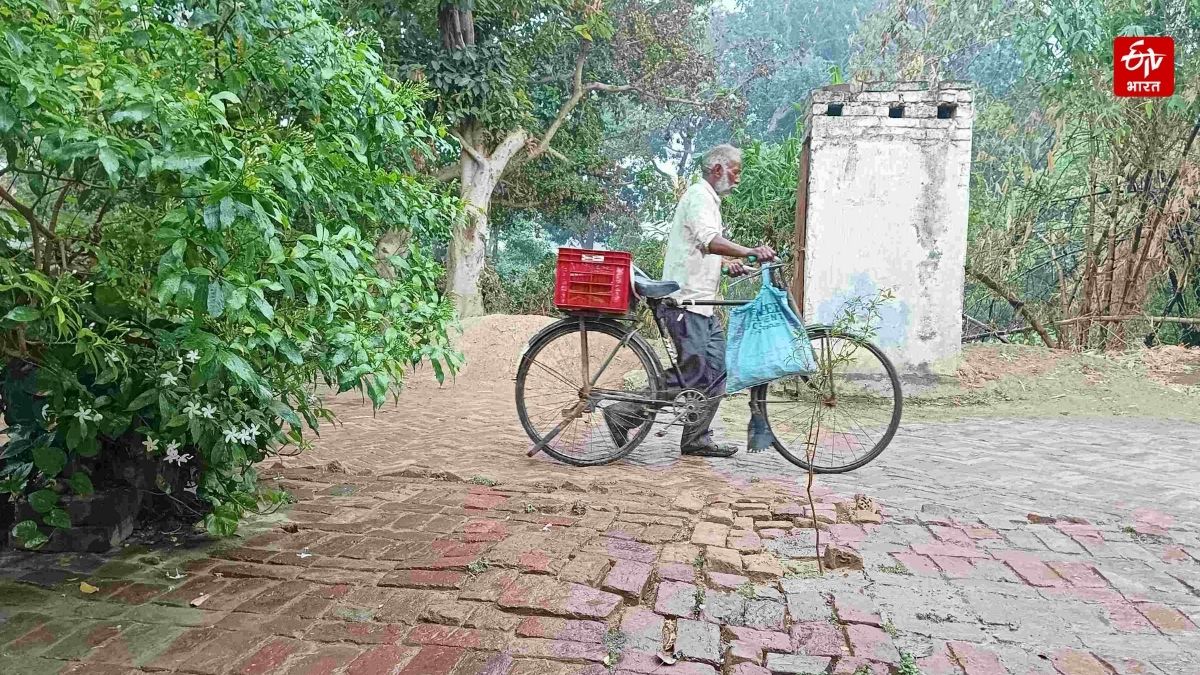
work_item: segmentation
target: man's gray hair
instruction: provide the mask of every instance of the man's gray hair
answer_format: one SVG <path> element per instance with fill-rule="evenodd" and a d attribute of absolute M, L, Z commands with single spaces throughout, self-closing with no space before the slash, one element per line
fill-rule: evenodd
<path fill-rule="evenodd" d="M 728 144 L 724 144 L 713 147 L 705 156 L 703 166 L 705 174 L 708 174 L 715 166 L 720 165 L 726 167 L 736 164 L 740 165 L 742 162 L 742 150 L 736 147 Z"/>

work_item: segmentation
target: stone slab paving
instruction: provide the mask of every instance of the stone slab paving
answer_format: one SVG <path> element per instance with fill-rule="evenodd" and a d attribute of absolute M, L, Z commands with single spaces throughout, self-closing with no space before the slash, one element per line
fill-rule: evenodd
<path fill-rule="evenodd" d="M 732 460 L 677 459 L 671 435 L 647 444 L 628 463 L 582 470 L 522 456 L 527 441 L 513 423 L 510 388 L 498 384 L 492 395 L 472 398 L 465 413 L 450 388 L 411 391 L 401 407 L 374 414 L 346 396 L 334 403 L 345 425 L 323 436 L 314 452 L 264 467 L 265 478 L 292 492 L 298 501 L 282 520 L 181 564 L 165 552 L 130 552 L 118 558 L 8 554 L 0 562 L 0 575 L 22 583 L 0 583 L 0 673 L 360 673 L 540 675 L 622 673 L 638 674 L 897 673 L 910 660 L 926 675 L 1139 673 L 1200 674 L 1200 460 L 1200 426 L 1127 420 L 986 421 L 907 426 L 880 460 L 852 475 L 819 478 L 811 511 L 795 469 L 772 453 L 744 454 Z M 850 559 L 860 555 L 865 569 L 815 575 L 815 557 Z M 858 508 L 857 493 L 871 494 L 880 511 Z M 83 594 L 81 579 L 100 590 Z"/>

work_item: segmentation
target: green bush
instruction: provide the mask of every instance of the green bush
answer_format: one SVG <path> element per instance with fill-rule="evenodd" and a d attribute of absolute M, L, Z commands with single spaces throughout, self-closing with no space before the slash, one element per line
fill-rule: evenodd
<path fill-rule="evenodd" d="M 315 0 L 167 3 L 150 0 L 7 0 L 0 13 L 0 140 L 5 154 L 0 189 L 0 344 L 6 364 L 2 393 L 10 441 L 0 454 L 0 491 L 30 504 L 43 520 L 18 522 L 13 534 L 31 548 L 45 541 L 45 526 L 70 527 L 62 496 L 83 495 L 121 477 L 120 464 L 153 459 L 156 489 L 205 513 L 208 531 L 225 536 L 257 502 L 254 464 L 284 445 L 306 446 L 303 430 L 333 417 L 318 395 L 317 385 L 363 389 L 377 407 L 400 386 L 408 366 L 427 359 L 439 376 L 457 365 L 445 332 L 453 307 L 436 289 L 443 271 L 426 252 L 461 215 L 459 202 L 412 177 L 412 162 L 441 132 L 422 115 L 423 90 L 387 78 L 368 35 L 353 35 L 324 19 Z M 398 228 L 411 234 L 407 250 L 380 262 L 375 253 L 379 235 Z"/>

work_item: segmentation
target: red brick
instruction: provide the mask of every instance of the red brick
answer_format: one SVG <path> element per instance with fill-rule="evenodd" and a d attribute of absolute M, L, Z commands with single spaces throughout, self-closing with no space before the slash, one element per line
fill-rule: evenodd
<path fill-rule="evenodd" d="M 462 587 L 466 575 L 462 572 L 441 570 L 398 570 L 393 573 L 384 577 L 379 583 L 379 586 L 409 588 L 432 589 L 458 589 Z"/>
<path fill-rule="evenodd" d="M 1011 567 L 1016 574 L 1027 584 L 1038 587 L 1057 587 L 1066 585 L 1066 581 L 1038 558 L 1030 554 L 1018 551 L 998 551 L 995 556 L 1002 560 Z"/>
<path fill-rule="evenodd" d="M 1110 675 L 1112 670 L 1090 653 L 1073 649 L 1060 649 L 1051 656 L 1051 662 L 1055 669 L 1062 675 Z"/>
<path fill-rule="evenodd" d="M 607 649 L 600 644 L 533 638 L 518 638 L 513 643 L 510 649 L 514 656 L 522 657 L 543 658 L 568 661 L 577 661 L 602 662 L 607 656 Z"/>
<path fill-rule="evenodd" d="M 444 646 L 429 646 L 421 649 L 411 660 L 404 669 L 400 671 L 401 675 L 448 675 L 465 653 L 464 649 Z"/>
<path fill-rule="evenodd" d="M 892 553 L 893 557 L 909 571 L 916 576 L 940 576 L 939 569 L 928 556 L 905 552 Z"/>
<path fill-rule="evenodd" d="M 974 567 L 969 559 L 958 557 L 936 556 L 931 558 L 937 566 L 948 576 L 952 578 L 968 578 L 972 576 L 974 572 Z"/>
<path fill-rule="evenodd" d="M 880 628 L 870 625 L 853 624 L 845 627 L 853 654 L 857 657 L 888 663 L 899 663 L 899 654 L 889 635 Z"/>
<path fill-rule="evenodd" d="M 1137 608 L 1156 628 L 1165 633 L 1196 632 L 1197 628 L 1188 617 L 1182 614 L 1179 610 L 1156 603 L 1138 603 Z"/>
<path fill-rule="evenodd" d="M 305 639 L 320 642 L 351 642 L 359 644 L 395 644 L 405 633 L 406 627 L 395 624 L 337 621 L 322 621 L 313 626 L 305 635 Z"/>
<path fill-rule="evenodd" d="M 484 489 L 479 489 L 477 492 L 474 488 L 466 497 L 464 503 L 465 508 L 484 511 L 493 509 L 503 504 L 510 498 L 507 496 Z"/>
<path fill-rule="evenodd" d="M 602 586 L 604 590 L 615 592 L 634 598 L 639 598 L 645 589 L 653 568 L 649 565 L 628 560 L 618 560 L 609 572 Z"/>
<path fill-rule="evenodd" d="M 985 558 L 990 557 L 986 551 L 976 548 L 973 544 L 967 545 L 943 544 L 916 544 L 912 546 L 914 552 L 921 555 L 972 558 Z"/>
<path fill-rule="evenodd" d="M 167 587 L 138 583 L 122 583 L 103 597 L 127 604 L 142 604 L 168 591 Z"/>
<path fill-rule="evenodd" d="M 657 570 L 659 579 L 691 583 L 695 581 L 695 569 L 693 566 L 681 563 L 667 563 L 659 566 Z"/>
<path fill-rule="evenodd" d="M 420 624 L 412 629 L 404 639 L 405 643 L 420 645 L 430 645 L 499 651 L 505 648 L 508 642 L 508 636 L 502 632 L 428 624 Z"/>
<path fill-rule="evenodd" d="M 1098 544 L 1104 541 L 1103 536 L 1099 529 L 1090 524 L 1082 523 L 1072 523 L 1060 521 L 1054 525 L 1060 531 L 1068 535 L 1081 544 L 1085 543 Z"/>
<path fill-rule="evenodd" d="M 965 531 L 972 540 L 997 539 L 1002 538 L 999 534 L 990 528 L 984 527 L 973 526 L 964 528 Z"/>
<path fill-rule="evenodd" d="M 339 671 L 358 655 L 361 650 L 357 647 L 346 645 L 331 645 L 322 647 L 316 652 L 296 659 L 289 663 L 285 671 L 286 675 L 332 675 Z"/>
<path fill-rule="evenodd" d="M 738 641 L 757 645 L 762 649 L 773 652 L 786 653 L 792 650 L 792 641 L 790 636 L 784 632 L 765 631 L 749 628 L 730 626 L 725 626 L 724 629 L 730 631 Z"/>
<path fill-rule="evenodd" d="M 931 525 L 929 528 L 935 537 L 939 540 L 947 543 L 972 547 L 974 546 L 972 537 L 965 531 L 959 527 L 936 525 Z"/>
<path fill-rule="evenodd" d="M 265 644 L 248 659 L 241 664 L 237 671 L 242 675 L 262 675 L 278 671 L 284 663 L 297 649 L 300 643 L 294 640 L 283 638 L 275 638 Z"/>
<path fill-rule="evenodd" d="M 1064 561 L 1053 561 L 1045 563 L 1072 585 L 1090 588 L 1106 588 L 1108 585 L 1104 578 L 1099 575 L 1093 566 L 1085 563 Z"/>
<path fill-rule="evenodd" d="M 850 652 L 840 626 L 832 624 L 827 621 L 800 622 L 791 627 L 791 634 L 793 649 L 801 653 L 813 656 L 839 657 L 849 655 Z"/>
<path fill-rule="evenodd" d="M 930 655 L 916 660 L 918 671 L 923 675 L 962 675 L 962 670 L 943 644 Z"/>
<path fill-rule="evenodd" d="M 995 653 L 970 643 L 960 642 L 948 642 L 947 647 L 963 669 L 965 675 L 1007 675 L 1007 671 Z"/>
<path fill-rule="evenodd" d="M 492 520 L 475 520 L 467 523 L 463 528 L 464 533 L 463 537 L 466 542 L 493 542 L 500 541 L 508 536 L 508 531 L 506 525 L 500 521 Z"/>
<path fill-rule="evenodd" d="M 593 621 L 568 620 L 548 617 L 527 617 L 516 627 L 516 634 L 523 637 L 529 637 L 590 643 L 601 643 L 604 639 L 607 628 L 604 623 Z"/>
<path fill-rule="evenodd" d="M 414 648 L 395 645 L 379 645 L 360 654 L 346 669 L 345 675 L 391 675 L 397 672 L 418 654 L 418 650 Z M 422 671 L 407 671 L 415 674 Z"/>
<path fill-rule="evenodd" d="M 503 591 L 517 579 L 520 574 L 515 570 L 490 570 L 481 574 L 469 576 L 462 585 L 458 597 L 463 600 L 476 600 L 490 602 L 498 600 Z"/>
<path fill-rule="evenodd" d="M 543 576 L 533 575 L 524 575 L 519 578 L 502 593 L 498 601 L 499 606 L 506 609 L 533 610 L 566 618 L 603 619 L 611 615 L 621 604 L 620 596 L 577 584 L 560 582 Z"/>

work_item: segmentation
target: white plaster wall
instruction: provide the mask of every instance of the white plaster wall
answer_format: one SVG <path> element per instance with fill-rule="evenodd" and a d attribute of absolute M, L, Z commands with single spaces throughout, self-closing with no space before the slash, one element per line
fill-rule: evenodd
<path fill-rule="evenodd" d="M 881 289 L 894 288 L 896 299 L 883 307 L 876 340 L 905 376 L 952 373 L 960 354 L 965 252 L 968 214 L 972 116 L 969 92 L 867 91 L 845 97 L 842 117 L 826 116 L 826 102 L 816 95 L 810 122 L 810 158 L 804 293 L 806 320 L 832 323 L 850 298 L 875 295 Z M 959 100 L 953 119 L 936 119 L 936 101 Z M 888 118 L 888 100 L 905 104 L 906 118 Z"/>

